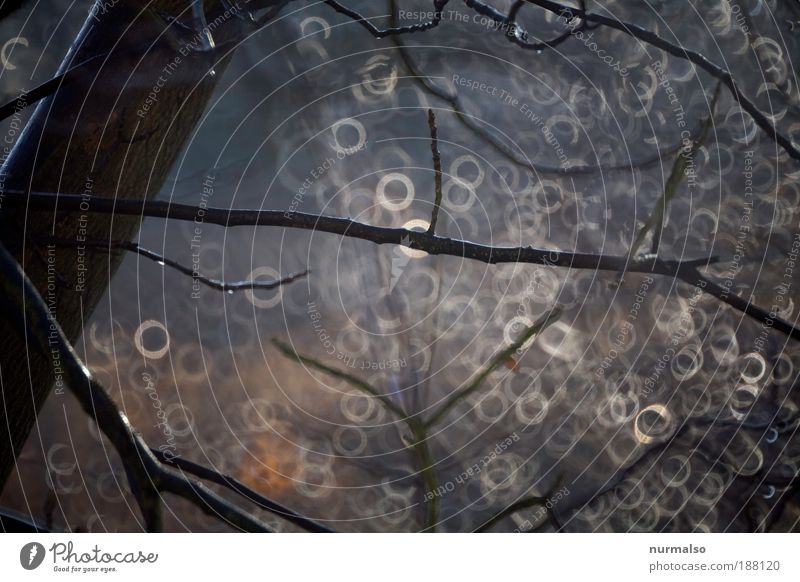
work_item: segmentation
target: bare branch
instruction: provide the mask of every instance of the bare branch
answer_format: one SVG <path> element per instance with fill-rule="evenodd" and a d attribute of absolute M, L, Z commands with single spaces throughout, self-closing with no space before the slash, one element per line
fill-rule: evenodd
<path fill-rule="evenodd" d="M 509 263 L 530 263 L 578 269 L 592 269 L 610 271 L 621 271 L 676 276 L 681 268 L 717 262 L 715 257 L 690 260 L 660 260 L 656 261 L 632 259 L 626 255 L 608 255 L 560 251 L 556 249 L 542 249 L 531 246 L 493 246 L 429 234 L 423 231 L 373 226 L 350 219 L 306 213 L 274 210 L 203 208 L 205 223 L 225 227 L 248 226 L 267 226 L 293 228 L 335 234 L 369 241 L 378 244 L 405 244 L 413 250 L 423 250 L 432 255 L 447 255 L 476 260 L 490 264 Z M 194 206 L 154 200 L 116 199 L 99 196 L 93 197 L 87 211 L 82 195 L 66 194 L 34 193 L 27 194 L 16 190 L 8 190 L 4 203 L 7 207 L 26 206 L 31 210 L 47 210 L 60 212 L 84 212 L 194 221 L 199 209 Z"/>
<path fill-rule="evenodd" d="M 13 532 L 16 533 L 66 533 L 53 528 L 48 523 L 43 523 L 29 515 L 22 514 L 10 509 L 0 507 L 0 531 L 7 533 Z"/>
<path fill-rule="evenodd" d="M 730 91 L 738 103 L 754 120 L 759 127 L 774 140 L 795 160 L 800 160 L 800 151 L 791 140 L 778 132 L 774 124 L 740 90 L 732 74 L 727 70 L 717 65 L 698 52 L 674 44 L 654 33 L 635 24 L 590 12 L 582 8 L 574 8 L 549 0 L 524 0 L 529 3 L 540 7 L 566 19 L 580 18 L 584 21 L 592 22 L 618 30 L 647 43 L 673 56 L 689 61 L 723 83 Z"/>
<path fill-rule="evenodd" d="M 286 276 L 276 280 L 263 281 L 247 280 L 235 282 L 227 282 L 207 277 L 191 268 L 142 247 L 135 242 L 127 241 L 90 241 L 79 243 L 96 252 L 103 252 L 110 253 L 116 250 L 128 251 L 149 259 L 159 264 L 168 266 L 214 289 L 229 293 L 250 290 L 270 290 L 297 281 L 310 273 L 310 268 Z M 73 247 L 79 244 L 61 239 L 50 239 L 55 245 Z"/>
<path fill-rule="evenodd" d="M 148 531 L 160 531 L 162 527 L 161 492 L 169 492 L 184 498 L 208 514 L 244 531 L 270 532 L 269 528 L 198 482 L 190 481 L 181 474 L 163 467 L 140 436 L 117 407 L 104 387 L 97 383 L 77 355 L 58 324 L 50 315 L 42 298 L 20 266 L 8 252 L 4 246 L 0 244 L 0 300 L 5 316 L 11 320 L 20 336 L 34 348 L 47 357 L 57 354 L 68 386 L 80 403 L 84 411 L 93 418 L 103 433 L 108 437 L 123 460 L 130 485 L 144 517 Z"/>
<path fill-rule="evenodd" d="M 721 85 L 719 82 L 714 93 L 710 107 L 710 114 L 704 125 L 703 130 L 697 140 L 690 141 L 677 155 L 660 200 L 656 204 L 652 215 L 639 231 L 631 247 L 630 254 L 635 257 L 648 232 L 654 229 L 651 250 L 651 255 L 657 255 L 662 235 L 664 217 L 668 206 L 674 197 L 685 176 L 689 161 L 693 159 L 698 149 L 704 142 L 714 122 L 713 116 Z"/>
<path fill-rule="evenodd" d="M 438 130 L 435 115 L 432 109 L 428 109 L 428 125 L 430 130 L 432 159 L 435 173 L 434 177 L 435 181 L 435 199 L 430 224 L 427 233 L 434 234 L 442 201 L 442 172 L 441 157 L 438 145 Z"/>
<path fill-rule="evenodd" d="M 680 152 L 682 145 L 671 145 L 660 149 L 650 156 L 639 160 L 631 160 L 627 163 L 602 165 L 587 165 L 567 167 L 563 165 L 551 166 L 533 162 L 522 152 L 509 146 L 487 130 L 484 121 L 466 112 L 456 94 L 451 94 L 433 83 L 419 68 L 409 53 L 408 48 L 401 40 L 399 36 L 391 36 L 392 40 L 412 78 L 420 84 L 425 90 L 448 103 L 459 121 L 476 136 L 484 141 L 499 154 L 515 165 L 538 174 L 553 175 L 585 175 L 615 171 L 629 171 L 634 168 L 642 168 L 660 162 L 663 158 Z M 393 22 L 396 22 L 396 0 L 391 0 Z M 692 130 L 692 136 L 698 136 L 702 132 L 702 122 L 699 127 Z"/>
<path fill-rule="evenodd" d="M 696 266 L 689 266 L 681 271 L 679 278 L 683 281 L 695 286 L 703 291 L 767 326 L 773 327 L 796 340 L 800 340 L 800 329 L 796 324 L 775 316 L 775 314 L 752 303 L 752 298 L 745 299 L 736 295 L 699 273 Z"/>
<path fill-rule="evenodd" d="M 449 0 L 434 0 L 434 18 L 429 21 L 417 24 L 381 29 L 375 26 L 365 17 L 356 11 L 344 6 L 335 0 L 324 0 L 325 3 L 336 11 L 354 20 L 361 25 L 376 38 L 383 38 L 387 36 L 419 32 L 434 28 L 440 24 L 442 17 L 442 10 L 448 4 Z"/>
<path fill-rule="evenodd" d="M 184 458 L 166 454 L 156 449 L 150 450 L 162 463 L 170 465 L 186 473 L 224 487 L 234 492 L 263 509 L 269 511 L 294 524 L 310 532 L 319 533 L 332 533 L 333 530 L 282 505 L 249 488 L 238 480 L 230 476 Z"/>
<path fill-rule="evenodd" d="M 516 17 L 526 0 L 517 0 L 506 15 L 495 8 L 483 2 L 476 0 L 464 0 L 465 4 L 480 14 L 491 19 L 502 28 L 508 28 L 509 33 L 504 35 L 509 41 L 524 49 L 540 51 L 554 48 L 578 32 L 585 30 L 589 23 L 584 19 L 577 25 L 562 33 L 552 40 L 547 40 L 537 43 L 531 43 L 526 40 L 527 32 L 516 23 Z M 581 10 L 586 10 L 585 0 L 580 0 Z"/>

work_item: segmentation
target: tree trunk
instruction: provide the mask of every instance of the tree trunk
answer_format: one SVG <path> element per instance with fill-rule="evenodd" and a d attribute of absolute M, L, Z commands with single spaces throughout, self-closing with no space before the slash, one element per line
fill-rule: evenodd
<path fill-rule="evenodd" d="M 3 167 L 6 189 L 85 194 L 89 206 L 93 195 L 142 199 L 155 197 L 203 112 L 228 61 L 223 50 L 203 50 L 203 35 L 197 33 L 189 0 L 158 0 L 146 3 L 108 1 L 97 3 L 61 66 L 61 72 L 92 59 L 75 78 L 39 104 Z M 45 238 L 53 236 L 80 244 L 83 239 L 132 239 L 140 226 L 140 220 L 91 214 L 59 216 L 55 213 L 0 210 L 0 239 L 13 252 L 50 307 L 51 312 L 72 342 L 79 338 L 84 322 L 104 293 L 121 258 L 61 247 L 48 247 Z M 0 385 L 3 399 L 0 408 L 0 491 L 5 483 L 54 383 L 57 394 L 63 392 L 56 361 L 30 352 L 24 339 L 14 334 L 4 319 L 0 323 Z M 231 42 L 243 32 L 243 24 L 233 11 L 223 12 L 220 2 L 208 3 L 207 25 L 217 45 Z M 169 25 L 165 15 L 175 16 L 179 21 Z"/>

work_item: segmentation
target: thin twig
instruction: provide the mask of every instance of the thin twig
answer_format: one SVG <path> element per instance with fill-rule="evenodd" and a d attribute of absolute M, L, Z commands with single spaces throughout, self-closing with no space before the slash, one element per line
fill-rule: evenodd
<path fill-rule="evenodd" d="M 635 24 L 590 12 L 581 8 L 574 8 L 549 0 L 524 0 L 529 3 L 540 7 L 566 19 L 580 18 L 585 21 L 594 22 L 618 30 L 647 43 L 673 56 L 693 63 L 724 84 L 730 91 L 738 103 L 753 119 L 758 126 L 773 139 L 795 160 L 800 160 L 800 151 L 791 140 L 778 132 L 775 126 L 759 108 L 742 93 L 730 72 L 714 63 L 698 52 L 673 44 L 655 33 Z"/>
<path fill-rule="evenodd" d="M 419 32 L 434 28 L 439 25 L 442 19 L 442 10 L 448 4 L 449 0 L 434 0 L 434 16 L 432 20 L 422 23 L 381 29 L 375 26 L 365 17 L 356 11 L 344 6 L 335 0 L 324 0 L 325 3 L 336 11 L 352 19 L 363 26 L 370 34 L 379 39 L 395 35 Z"/>
<path fill-rule="evenodd" d="M 657 150 L 652 156 L 639 160 L 632 160 L 628 163 L 572 166 L 568 167 L 562 164 L 557 166 L 545 165 L 533 162 L 522 151 L 510 147 L 486 129 L 483 121 L 477 117 L 466 113 L 457 94 L 451 94 L 433 83 L 418 67 L 408 52 L 408 47 L 401 40 L 401 36 L 391 36 L 392 40 L 412 78 L 421 85 L 423 89 L 448 103 L 456 115 L 456 119 L 467 129 L 514 165 L 537 174 L 552 175 L 588 175 L 616 171 L 630 171 L 634 168 L 643 168 L 659 162 L 665 157 L 681 151 L 681 144 L 668 146 Z M 396 0 L 391 0 L 392 10 L 392 23 L 396 22 Z M 693 128 L 692 136 L 699 135 L 702 129 L 702 124 L 697 128 Z"/>
<path fill-rule="evenodd" d="M 228 282 L 207 277 L 193 269 L 145 248 L 132 241 L 86 241 L 78 243 L 61 239 L 51 239 L 56 245 L 72 247 L 82 245 L 95 251 L 109 253 L 115 250 L 121 250 L 131 252 L 163 265 L 168 266 L 214 289 L 229 293 L 250 290 L 270 290 L 297 281 L 310 273 L 310 269 L 292 273 L 279 279 L 266 281 L 244 280 L 245 281 Z"/>
<path fill-rule="evenodd" d="M 407 420 L 408 416 L 405 411 L 392 401 L 387 395 L 383 394 L 366 382 L 344 371 L 326 365 L 314 358 L 299 354 L 292 346 L 277 338 L 273 338 L 271 342 L 286 356 L 296 360 L 301 363 L 323 372 L 333 377 L 346 381 L 366 394 L 377 399 L 379 403 L 392 413 L 402 420 Z"/>
<path fill-rule="evenodd" d="M 678 155 L 676 163 L 679 167 L 674 167 L 670 176 L 661 201 L 658 205 L 656 218 L 650 253 L 657 256 L 661 242 L 665 217 L 667 208 L 676 193 L 685 173 L 690 160 L 694 159 L 699 148 L 704 144 L 710 131 L 714 124 L 714 115 L 721 85 L 718 81 L 710 106 L 710 114 L 699 137 L 692 141 L 688 151 L 682 150 Z"/>
<path fill-rule="evenodd" d="M 518 339 L 495 355 L 493 359 L 463 388 L 453 393 L 433 414 L 424 424 L 426 428 L 430 428 L 443 419 L 453 407 L 480 388 L 487 377 L 497 368 L 505 363 L 526 343 L 533 337 L 543 331 L 560 317 L 561 313 L 560 308 L 555 308 L 543 316 L 523 332 Z"/>
<path fill-rule="evenodd" d="M 438 523 L 439 501 L 437 494 L 438 484 L 438 478 L 435 469 L 435 463 L 429 448 L 428 441 L 429 437 L 427 427 L 418 417 L 410 415 L 400 406 L 394 403 L 390 398 L 368 383 L 349 373 L 329 366 L 312 357 L 299 354 L 291 345 L 277 338 L 273 338 L 272 342 L 284 355 L 332 377 L 346 381 L 355 388 L 371 397 L 376 398 L 381 405 L 407 425 L 410 432 L 410 439 L 407 443 L 418 459 L 420 466 L 420 473 L 426 489 L 431 495 L 430 499 L 426 499 L 426 528 L 422 531 L 435 532 Z"/>
<path fill-rule="evenodd" d="M 435 199 L 428 231 L 429 234 L 435 234 L 435 230 L 442 201 L 442 172 L 441 157 L 438 145 L 438 130 L 435 115 L 432 109 L 428 109 L 428 125 L 430 130 L 432 159 L 434 168 L 435 192 Z"/>
<path fill-rule="evenodd" d="M 66 533 L 45 522 L 42 522 L 30 515 L 25 515 L 11 509 L 0 507 L 0 532 L 5 533 Z"/>
<path fill-rule="evenodd" d="M 665 451 L 673 449 L 679 443 L 679 439 L 694 427 L 734 424 L 737 430 L 744 429 L 764 430 L 764 427 L 749 426 L 742 422 L 733 423 L 717 417 L 686 418 L 670 437 L 652 446 L 643 452 L 641 456 L 626 467 L 621 467 L 596 491 L 588 493 L 577 499 L 571 504 L 561 510 L 562 514 L 573 512 L 577 513 L 616 489 L 631 474 L 646 466 L 654 465 Z M 707 437 L 709 431 L 703 431 L 699 442 L 692 442 L 685 446 L 691 449 L 691 454 L 699 456 L 712 465 L 724 465 L 732 474 L 737 471 L 725 464 L 719 457 L 715 459 L 705 454 L 700 448 L 702 440 Z M 756 477 L 758 474 L 749 477 Z"/>
<path fill-rule="evenodd" d="M 163 466 L 125 416 L 121 413 L 104 387 L 97 383 L 76 353 L 56 321 L 50 316 L 44 301 L 19 264 L 0 243 L 0 304 L 6 317 L 11 321 L 20 337 L 46 358 L 53 362 L 55 353 L 64 372 L 65 382 L 84 410 L 97 424 L 100 429 L 110 440 L 123 461 L 130 486 L 142 512 L 148 531 L 160 531 L 162 527 L 161 492 L 173 493 L 187 500 L 208 514 L 219 519 L 242 531 L 271 532 L 268 527 L 198 482 L 191 481 L 181 474 Z"/>
<path fill-rule="evenodd" d="M 667 208 L 677 192 L 685 176 L 688 164 L 695 156 L 698 149 L 704 142 L 714 122 L 713 118 L 717 99 L 719 95 L 721 84 L 718 83 L 714 92 L 710 107 L 710 113 L 708 118 L 705 122 L 700 136 L 683 147 L 676 157 L 662 195 L 655 207 L 653 213 L 639 231 L 631 246 L 630 255 L 636 256 L 648 233 L 654 230 L 651 248 L 651 254 L 657 257 L 663 230 L 663 224 Z"/>
<path fill-rule="evenodd" d="M 526 0 L 517 0 L 506 15 L 492 6 L 477 0 L 464 0 L 464 3 L 478 13 L 491 19 L 503 29 L 508 29 L 509 33 L 504 35 L 508 40 L 523 49 L 541 51 L 554 48 L 574 35 L 588 28 L 588 22 L 582 19 L 578 25 L 570 28 L 553 39 L 535 43 L 531 43 L 526 40 L 528 33 L 516 23 L 516 17 Z M 581 10 L 586 10 L 585 0 L 580 0 Z"/>

